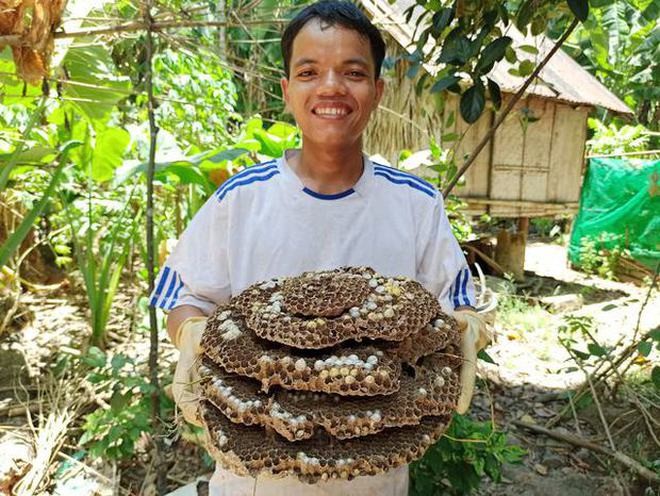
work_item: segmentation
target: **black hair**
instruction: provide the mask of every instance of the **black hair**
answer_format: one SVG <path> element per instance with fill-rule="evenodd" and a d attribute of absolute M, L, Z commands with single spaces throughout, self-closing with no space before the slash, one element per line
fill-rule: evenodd
<path fill-rule="evenodd" d="M 380 77 L 382 63 L 385 56 L 385 44 L 380 32 L 363 13 L 353 4 L 347 1 L 333 0 L 321 0 L 306 7 L 295 16 L 286 27 L 281 40 L 281 46 L 286 76 L 289 77 L 291 59 L 294 40 L 300 31 L 310 20 L 319 19 L 322 24 L 329 26 L 337 25 L 357 32 L 369 41 L 374 62 L 376 80 Z"/>

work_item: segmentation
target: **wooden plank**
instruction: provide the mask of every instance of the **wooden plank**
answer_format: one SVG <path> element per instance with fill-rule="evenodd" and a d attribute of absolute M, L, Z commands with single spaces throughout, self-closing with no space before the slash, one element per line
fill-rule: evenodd
<path fill-rule="evenodd" d="M 524 200 L 545 201 L 547 193 L 547 179 L 549 167 L 555 104 L 548 100 L 530 97 L 525 114 L 528 118 L 524 132 L 523 162 L 524 166 L 520 198 Z"/>
<path fill-rule="evenodd" d="M 489 189 L 489 197 L 494 199 L 521 200 L 522 174 L 524 143 L 524 137 L 522 128 L 520 124 L 518 112 L 527 105 L 527 98 L 518 102 L 512 111 L 506 118 L 495 134 L 493 139 L 491 175 Z M 505 212 L 500 206 L 493 206 L 490 210 L 492 216 L 502 216 Z M 503 103 L 504 106 L 510 96 L 505 96 Z M 509 207 L 505 210 L 508 213 Z"/>
<path fill-rule="evenodd" d="M 519 121 L 519 110 L 527 105 L 527 98 L 518 102 L 495 133 L 493 147 L 493 156 L 492 160 L 494 168 L 493 172 L 496 172 L 499 165 L 521 166 L 523 163 L 523 154 L 524 140 L 523 131 Z M 499 194 L 496 190 L 491 190 L 491 197 L 495 198 Z M 502 105 L 504 106 L 509 97 L 505 97 Z"/>
<path fill-rule="evenodd" d="M 547 201 L 574 202 L 579 200 L 582 176 L 582 172 L 588 113 L 588 108 L 575 108 L 562 104 L 557 104 L 552 135 L 552 145 L 550 159 L 550 169 L 547 187 Z"/>
<path fill-rule="evenodd" d="M 539 201 L 509 200 L 500 200 L 487 198 L 473 197 L 466 197 L 462 199 L 473 204 L 498 205 L 526 207 L 550 207 L 558 209 L 564 209 L 577 208 L 579 204 L 578 202 L 574 202 L 554 203 Z"/>
<path fill-rule="evenodd" d="M 491 162 L 491 147 L 487 146 L 480 152 L 475 161 L 466 173 L 466 194 L 479 196 L 488 194 Z M 471 154 L 481 140 L 487 133 L 491 126 L 494 120 L 494 114 L 492 110 L 486 109 L 480 118 L 473 124 L 468 132 L 469 136 L 469 147 L 466 151 Z M 465 144 L 467 145 L 467 139 Z"/>
<path fill-rule="evenodd" d="M 527 128 L 524 134 L 524 154 L 523 161 L 526 168 L 531 167 L 548 170 L 550 163 L 550 155 L 554 117 L 555 103 L 544 99 L 530 98 L 527 107 L 529 109 L 528 114 L 530 118 L 537 119 L 527 123 Z"/>

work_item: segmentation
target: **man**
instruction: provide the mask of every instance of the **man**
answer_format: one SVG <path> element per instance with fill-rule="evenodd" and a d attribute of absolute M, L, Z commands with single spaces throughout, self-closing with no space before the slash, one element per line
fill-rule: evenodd
<path fill-rule="evenodd" d="M 379 75 L 386 48 L 379 32 L 353 4 L 335 1 L 323 1 L 306 7 L 286 28 L 281 42 L 287 76 L 281 82 L 285 101 L 302 132 L 303 144 L 301 150 L 288 150 L 282 158 L 246 169 L 224 183 L 193 219 L 161 272 L 151 303 L 170 311 L 167 324 L 169 334 L 181 353 L 173 387 L 176 401 L 189 421 L 197 421 L 196 396 L 192 388 L 194 362 L 207 315 L 218 305 L 257 281 L 346 265 L 369 266 L 385 276 L 403 275 L 417 280 L 438 297 L 443 309 L 455 315 L 465 330 L 463 350 L 468 360 L 462 371 L 463 392 L 459 401 L 459 411 L 467 410 L 474 382 L 474 363 L 478 346 L 482 346 L 486 328 L 473 310 L 474 289 L 464 256 L 450 230 L 440 193 L 430 184 L 409 174 L 371 162 L 362 152 L 362 134 L 383 93 L 385 84 Z M 231 495 L 407 495 L 408 475 L 407 466 L 375 477 L 359 477 L 351 481 L 330 481 L 310 486 L 291 478 L 280 479 L 239 477 L 218 466 L 210 485 L 210 496 Z"/>

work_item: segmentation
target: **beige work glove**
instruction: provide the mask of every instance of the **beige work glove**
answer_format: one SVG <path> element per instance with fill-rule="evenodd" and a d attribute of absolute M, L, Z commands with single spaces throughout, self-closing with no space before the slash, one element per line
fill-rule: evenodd
<path fill-rule="evenodd" d="M 181 323 L 175 334 L 173 344 L 179 349 L 180 353 L 173 380 L 172 389 L 173 398 L 187 421 L 198 426 L 202 426 L 198 409 L 199 397 L 198 388 L 199 376 L 196 362 L 201 352 L 200 344 L 203 332 L 206 326 L 207 317 L 190 317 Z"/>
<path fill-rule="evenodd" d="M 454 312 L 453 316 L 457 321 L 462 332 L 461 348 L 463 357 L 463 362 L 460 375 L 461 392 L 457 404 L 456 412 L 463 415 L 468 409 L 472 398 L 475 383 L 477 354 L 492 338 L 491 334 L 483 317 L 475 311 L 471 309 L 459 309 Z"/>

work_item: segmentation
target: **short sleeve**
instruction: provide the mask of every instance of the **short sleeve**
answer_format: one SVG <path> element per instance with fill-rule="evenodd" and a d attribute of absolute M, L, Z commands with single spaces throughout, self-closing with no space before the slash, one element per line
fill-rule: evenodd
<path fill-rule="evenodd" d="M 169 311 L 181 305 L 191 305 L 199 308 L 207 315 L 211 313 L 217 305 L 228 301 L 231 295 L 231 286 L 229 277 L 227 245 L 228 241 L 228 221 L 227 202 L 219 202 L 214 194 L 203 206 L 193 218 L 180 238 L 156 279 L 154 290 L 150 297 L 150 305 Z"/>
<path fill-rule="evenodd" d="M 439 193 L 434 201 L 433 208 L 429 208 L 423 217 L 419 227 L 417 238 L 417 280 L 434 294 L 438 296 L 439 301 L 444 311 L 452 313 L 454 309 L 464 306 L 475 306 L 475 293 L 474 284 L 464 255 L 451 229 L 444 207 L 442 198 Z"/>

